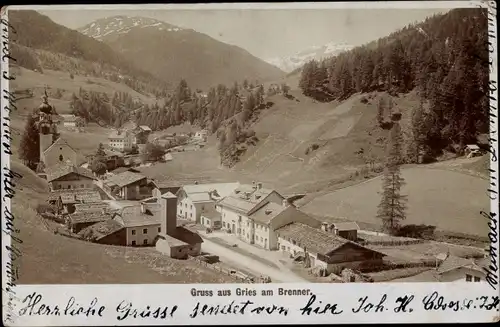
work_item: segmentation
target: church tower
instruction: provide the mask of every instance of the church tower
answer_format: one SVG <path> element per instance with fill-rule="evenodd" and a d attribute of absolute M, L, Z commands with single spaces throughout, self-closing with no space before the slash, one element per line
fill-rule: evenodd
<path fill-rule="evenodd" d="M 48 103 L 48 98 L 46 89 L 43 97 L 42 95 L 42 103 L 39 107 L 39 120 L 38 124 L 39 134 L 40 156 L 40 162 L 45 163 L 44 153 L 47 148 L 51 146 L 58 136 L 56 125 L 53 121 L 52 116 L 54 114 L 54 110 L 52 106 Z"/>

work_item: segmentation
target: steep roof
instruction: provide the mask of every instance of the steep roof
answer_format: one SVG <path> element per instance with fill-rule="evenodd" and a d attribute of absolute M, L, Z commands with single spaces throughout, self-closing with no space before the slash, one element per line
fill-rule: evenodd
<path fill-rule="evenodd" d="M 91 171 L 85 168 L 71 165 L 59 165 L 50 169 L 47 174 L 47 181 L 49 182 L 54 181 L 60 178 L 74 173 L 85 178 L 94 180 L 96 179 Z"/>
<path fill-rule="evenodd" d="M 331 233 L 299 223 L 292 223 L 277 229 L 276 231 L 280 237 L 290 238 L 296 241 L 300 247 L 306 247 L 306 250 L 309 251 L 327 256 L 345 245 L 349 244 L 361 249 L 363 249 L 383 254 L 379 252 L 343 238 Z"/>
<path fill-rule="evenodd" d="M 130 171 L 126 171 L 115 175 L 114 175 L 108 178 L 105 182 L 107 184 L 114 184 L 118 186 L 119 187 L 123 187 L 134 183 L 146 178 L 147 177 L 139 173 L 135 173 Z"/>
<path fill-rule="evenodd" d="M 108 219 L 85 228 L 81 230 L 78 234 L 82 236 L 88 233 L 91 231 L 96 241 L 97 241 L 118 231 L 124 228 L 121 224 L 117 222 L 112 219 Z"/>
<path fill-rule="evenodd" d="M 75 206 L 75 213 L 82 212 L 100 212 L 107 211 L 110 209 L 109 204 L 104 202 L 100 203 L 99 202 L 89 203 L 85 202 L 87 203 L 76 203 Z"/>
<path fill-rule="evenodd" d="M 76 152 L 69 144 L 66 140 L 61 137 L 59 137 L 56 141 L 49 146 L 44 152 L 45 153 L 46 153 L 53 148 L 59 146 L 63 146 L 63 145 L 67 146 L 72 150 L 75 152 Z"/>
<path fill-rule="evenodd" d="M 122 218 L 125 227 L 136 227 L 152 225 L 161 224 L 160 210 L 155 210 L 144 213 L 141 210 L 141 205 L 137 206 L 131 206 L 125 207 L 119 212 L 115 214 Z"/>
<path fill-rule="evenodd" d="M 289 208 L 292 208 L 288 210 L 293 210 L 293 208 L 291 207 L 285 207 L 282 205 L 277 204 L 272 202 L 269 202 L 251 214 L 249 217 L 254 220 L 260 223 L 266 224 L 270 223 L 272 219 L 281 214 L 286 210 Z"/>
<path fill-rule="evenodd" d="M 140 127 L 139 125 L 139 129 L 143 130 L 144 131 L 150 131 L 148 132 L 152 131 L 150 127 L 145 125 L 141 125 Z"/>
<path fill-rule="evenodd" d="M 437 270 L 437 274 L 441 274 L 460 268 L 465 267 L 470 268 L 476 270 L 482 270 L 474 261 L 473 259 L 468 259 L 455 256 L 451 255 L 448 255 L 446 259 L 441 263 Z"/>
<path fill-rule="evenodd" d="M 243 184 L 238 187 L 229 195 L 222 199 L 219 203 L 220 205 L 229 207 L 235 210 L 248 214 L 253 210 L 259 207 L 259 206 L 265 199 L 268 196 L 275 191 L 271 189 L 264 188 L 260 188 L 255 185 Z"/>
<path fill-rule="evenodd" d="M 128 131 L 120 131 L 114 130 L 109 134 L 108 138 L 124 138 L 128 136 Z"/>
<path fill-rule="evenodd" d="M 309 251 L 326 255 L 329 252 L 340 247 L 348 242 L 348 240 L 339 237 L 332 233 L 329 233 L 306 225 L 301 223 L 292 223 L 277 229 L 276 231 L 280 237 L 290 238 L 296 241 L 300 247 L 304 247 Z"/>
<path fill-rule="evenodd" d="M 100 194 L 97 190 L 81 189 L 75 189 L 71 190 L 59 190 L 52 192 L 55 199 L 60 197 L 63 204 L 76 203 L 97 203 L 102 201 Z"/>
<path fill-rule="evenodd" d="M 75 213 L 68 215 L 68 219 L 71 224 L 83 223 L 94 222 L 99 222 L 111 219 L 111 215 L 109 213 L 95 212 L 83 212 L 79 213 Z"/>
<path fill-rule="evenodd" d="M 224 197 L 230 194 L 233 190 L 239 186 L 238 182 L 234 183 L 214 183 L 200 184 L 184 185 L 182 188 L 188 196 L 195 193 L 207 193 L 210 191 L 216 190 L 220 197 Z"/>

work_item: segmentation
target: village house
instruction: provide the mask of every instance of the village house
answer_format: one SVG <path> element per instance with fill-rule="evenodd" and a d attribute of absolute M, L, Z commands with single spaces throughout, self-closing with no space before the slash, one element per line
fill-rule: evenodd
<path fill-rule="evenodd" d="M 151 196 L 151 189 L 148 184 L 147 177 L 141 174 L 128 171 L 115 175 L 111 176 L 103 182 L 103 186 L 106 191 L 111 194 L 123 200 L 141 200 Z"/>
<path fill-rule="evenodd" d="M 168 255 L 173 258 L 181 259 L 185 259 L 191 256 L 198 256 L 201 252 L 201 247 L 203 240 L 198 234 L 178 225 L 177 227 L 177 197 L 169 192 L 161 196 L 161 230 L 156 243 L 156 249 L 161 252 Z"/>
<path fill-rule="evenodd" d="M 484 269 L 489 263 L 489 258 L 484 258 L 476 261 L 472 259 L 466 259 L 447 254 L 446 258 L 441 263 L 436 271 L 439 281 L 444 282 L 486 282 L 486 273 Z"/>
<path fill-rule="evenodd" d="M 54 166 L 47 171 L 47 180 L 49 187 L 51 191 L 65 189 L 90 189 L 94 188 L 94 183 L 95 177 L 91 171 L 82 167 L 73 166 L 72 163 L 68 165 L 58 165 Z"/>
<path fill-rule="evenodd" d="M 168 192 L 175 194 L 178 192 L 181 187 L 178 183 L 169 181 L 162 181 L 152 180 L 151 182 L 152 192 L 152 196 L 158 198 L 158 199 L 164 194 Z"/>
<path fill-rule="evenodd" d="M 104 149 L 105 156 L 101 159 L 103 159 L 106 165 L 106 169 L 109 171 L 122 167 L 125 165 L 124 157 L 123 153 L 107 149 Z M 87 162 L 90 164 L 93 160 L 96 154 L 92 154 L 87 156 Z"/>
<path fill-rule="evenodd" d="M 101 222 L 111 219 L 111 214 L 107 212 L 74 212 L 76 213 L 69 214 L 66 218 L 66 223 L 69 230 L 73 233 L 79 233 L 83 229 L 90 226 L 95 224 Z"/>
<path fill-rule="evenodd" d="M 132 130 L 132 140 L 133 144 L 142 145 L 146 145 L 144 144 L 148 143 L 149 137 L 152 132 L 152 131 L 150 127 L 145 125 L 140 125 L 142 126 L 138 126 Z"/>
<path fill-rule="evenodd" d="M 133 138 L 132 134 L 128 131 L 127 131 L 115 130 L 117 131 L 112 131 L 108 137 L 108 146 L 111 148 L 121 152 L 125 152 L 127 150 L 131 149 L 133 144 Z"/>
<path fill-rule="evenodd" d="M 153 245 L 158 234 L 161 230 L 161 218 L 159 206 L 148 206 L 141 204 L 142 205 L 137 205 L 125 207 L 120 211 L 114 214 L 113 219 L 121 224 L 126 229 L 125 238 L 120 245 L 135 246 L 148 246 Z"/>
<path fill-rule="evenodd" d="M 201 214 L 200 221 L 201 225 L 208 228 L 215 229 L 221 229 L 222 227 L 222 222 L 221 215 L 216 209 L 215 207 L 209 206 L 205 208 L 205 209 Z"/>
<path fill-rule="evenodd" d="M 325 270 L 328 274 L 333 273 L 339 275 L 345 268 L 354 269 L 358 269 L 364 265 L 370 267 L 382 265 L 385 254 L 379 252 L 366 247 L 338 236 L 333 233 L 309 226 L 302 223 L 293 222 L 277 229 L 279 251 L 286 253 L 293 257 L 299 256 L 303 256 L 310 267 L 317 267 Z"/>
<path fill-rule="evenodd" d="M 197 131 L 194 136 L 194 139 L 202 141 L 206 141 L 207 140 L 208 132 L 207 130 L 200 130 L 202 131 Z"/>
<path fill-rule="evenodd" d="M 110 219 L 100 222 L 99 222 L 81 230 L 78 234 L 84 240 L 92 242 L 101 244 L 114 245 L 125 245 L 126 241 L 126 237 L 127 230 L 120 223 L 113 219 Z"/>
<path fill-rule="evenodd" d="M 228 195 L 239 186 L 239 183 L 213 183 L 209 184 L 204 184 L 184 185 L 178 190 L 176 194 L 178 198 L 177 205 L 177 214 L 179 218 L 199 223 L 200 221 L 201 214 L 210 207 L 214 207 L 216 202 Z"/>
<path fill-rule="evenodd" d="M 59 214 L 63 214 L 74 213 L 77 209 L 77 205 L 82 204 L 87 204 L 91 206 L 100 205 L 102 200 L 100 193 L 95 189 L 72 189 L 68 190 L 58 190 L 54 191 L 49 195 L 48 202 L 55 210 Z"/>

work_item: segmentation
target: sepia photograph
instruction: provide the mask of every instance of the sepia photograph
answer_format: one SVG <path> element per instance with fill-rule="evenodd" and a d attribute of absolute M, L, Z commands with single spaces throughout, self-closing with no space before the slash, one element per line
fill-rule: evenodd
<path fill-rule="evenodd" d="M 163 9 L 142 7 L 93 9 L 56 7 L 8 9 L 10 89 L 17 109 L 10 111 L 10 169 L 16 185 L 10 208 L 20 237 L 17 284 L 247 284 L 286 283 L 442 283 L 459 282 L 487 284 L 491 272 L 490 231 L 490 157 L 488 9 L 427 7 L 300 9 L 177 9 L 172 5 Z"/>

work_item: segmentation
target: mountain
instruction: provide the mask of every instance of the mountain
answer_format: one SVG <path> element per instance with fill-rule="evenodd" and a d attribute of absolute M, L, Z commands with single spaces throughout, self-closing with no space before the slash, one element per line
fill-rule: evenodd
<path fill-rule="evenodd" d="M 144 89 L 146 84 L 150 86 L 149 90 L 153 87 L 163 88 L 165 83 L 157 79 L 150 73 L 146 72 L 104 43 L 98 41 L 91 37 L 86 36 L 76 31 L 55 23 L 48 17 L 33 10 L 10 10 L 9 15 L 9 22 L 15 29 L 17 33 L 13 34 L 11 38 L 14 57 L 17 65 L 31 70 L 42 71 L 48 69 L 70 72 L 74 74 L 108 78 L 116 81 L 120 80 L 130 85 L 134 84 L 135 89 Z"/>
<path fill-rule="evenodd" d="M 231 84 L 236 81 L 241 82 L 245 79 L 253 81 L 274 80 L 281 78 L 284 74 L 280 69 L 265 62 L 239 47 L 226 44 L 191 29 L 184 29 L 155 19 L 140 17 L 115 16 L 97 20 L 79 29 L 82 34 L 92 37 L 110 46 L 132 62 L 158 77 L 171 82 L 177 82 L 181 79 L 185 79 L 193 87 L 205 89 L 220 83 Z"/>
<path fill-rule="evenodd" d="M 321 46 L 314 46 L 290 56 L 284 57 L 271 58 L 265 61 L 275 66 L 288 73 L 293 71 L 298 68 L 302 66 L 311 60 L 319 60 L 338 55 L 339 54 L 345 51 L 351 50 L 354 47 L 345 43 L 337 43 L 331 42 Z"/>

